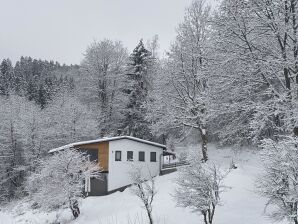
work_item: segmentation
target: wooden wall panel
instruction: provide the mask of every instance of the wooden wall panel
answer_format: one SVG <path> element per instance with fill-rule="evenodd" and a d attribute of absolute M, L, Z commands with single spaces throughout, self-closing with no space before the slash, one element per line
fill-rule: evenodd
<path fill-rule="evenodd" d="M 99 156 L 98 160 L 100 164 L 100 165 L 103 169 L 103 171 L 108 171 L 109 169 L 108 164 L 109 166 L 109 142 L 103 142 L 99 144 L 99 151 L 98 156 Z"/>
<path fill-rule="evenodd" d="M 99 143 L 95 143 L 91 144 L 87 144 L 77 146 L 80 148 L 91 149 L 99 150 L 98 149 Z"/>
<path fill-rule="evenodd" d="M 107 172 L 108 171 L 109 157 L 109 142 L 103 142 L 99 143 L 96 143 L 81 145 L 77 147 L 84 149 L 98 150 L 98 159 L 100 166 L 103 170 L 103 171 Z"/>

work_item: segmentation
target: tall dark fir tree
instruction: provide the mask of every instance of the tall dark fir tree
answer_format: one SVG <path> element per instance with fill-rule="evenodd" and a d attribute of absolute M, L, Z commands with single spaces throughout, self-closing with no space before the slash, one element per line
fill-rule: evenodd
<path fill-rule="evenodd" d="M 149 125 L 145 118 L 146 116 L 146 110 L 143 106 L 147 99 L 148 95 L 148 91 L 150 88 L 150 72 L 153 65 L 153 59 L 151 52 L 146 49 L 145 48 L 142 40 L 141 40 L 130 56 L 129 59 L 126 76 L 126 81 L 124 91 L 128 98 L 128 102 L 124 110 L 124 114 L 123 129 L 125 134 L 136 137 L 147 139 L 151 139 L 152 135 L 149 129 Z"/>
<path fill-rule="evenodd" d="M 10 90 L 11 90 L 12 85 L 13 73 L 13 68 L 12 63 L 10 59 L 5 59 L 1 62 L 0 67 L 0 95 L 8 95 Z"/>

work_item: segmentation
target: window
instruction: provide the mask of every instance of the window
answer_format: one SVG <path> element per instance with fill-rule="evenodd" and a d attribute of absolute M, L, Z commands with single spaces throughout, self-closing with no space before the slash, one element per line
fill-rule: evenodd
<path fill-rule="evenodd" d="M 145 152 L 141 151 L 139 153 L 139 161 L 145 161 Z"/>
<path fill-rule="evenodd" d="M 121 151 L 116 151 L 115 154 L 115 161 L 121 161 Z"/>
<path fill-rule="evenodd" d="M 127 161 L 133 161 L 133 151 L 127 151 Z"/>
<path fill-rule="evenodd" d="M 152 162 L 156 162 L 156 152 L 150 152 L 150 161 Z"/>
<path fill-rule="evenodd" d="M 98 150 L 88 149 L 79 149 L 83 152 L 89 157 L 90 161 L 92 161 L 97 162 L 98 160 Z"/>

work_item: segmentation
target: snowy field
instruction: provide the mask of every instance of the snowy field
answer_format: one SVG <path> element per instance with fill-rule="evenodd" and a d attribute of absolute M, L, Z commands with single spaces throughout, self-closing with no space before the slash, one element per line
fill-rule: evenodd
<path fill-rule="evenodd" d="M 228 168 L 232 159 L 237 163 L 238 169 L 232 170 L 227 177 L 225 183 L 230 188 L 222 194 L 222 205 L 216 209 L 214 224 L 268 224 L 273 222 L 264 216 L 264 208 L 266 200 L 257 196 L 254 192 L 254 180 L 256 176 L 261 170 L 257 153 L 249 152 L 242 152 L 234 153 L 234 151 L 226 149 L 225 150 L 212 148 L 209 151 L 209 158 L 217 164 L 224 170 Z M 58 212 L 45 213 L 32 210 L 26 208 L 26 203 L 19 203 L 14 206 L 0 210 L 0 224 L 21 223 L 39 224 L 48 223 L 95 224 L 137 224 L 146 223 L 147 218 L 145 211 L 140 208 L 141 204 L 136 196 L 132 195 L 128 188 L 123 192 L 117 192 L 108 196 L 98 197 L 90 197 L 82 201 L 81 210 L 81 215 L 77 220 L 73 220 L 69 210 L 61 210 Z M 153 211 L 155 223 L 160 224 L 202 223 L 202 217 L 194 213 L 187 209 L 176 207 L 172 195 L 176 186 L 173 182 L 178 173 L 173 173 L 168 175 L 162 176 L 156 178 L 156 185 L 158 192 L 155 199 Z"/>

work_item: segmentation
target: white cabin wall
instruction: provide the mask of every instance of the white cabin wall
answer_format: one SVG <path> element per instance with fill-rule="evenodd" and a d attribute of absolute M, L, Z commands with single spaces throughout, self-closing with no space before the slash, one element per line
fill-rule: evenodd
<path fill-rule="evenodd" d="M 129 174 L 132 168 L 134 162 L 138 166 L 144 166 L 145 171 L 147 166 L 150 171 L 151 175 L 155 176 L 159 175 L 160 169 L 160 159 L 163 149 L 159 147 L 130 140 L 126 139 L 120 139 L 122 140 L 109 141 L 109 163 L 108 186 L 108 191 L 110 191 L 132 184 Z M 140 162 L 138 156 L 139 151 L 145 151 L 145 162 Z M 121 151 L 121 161 L 115 161 L 115 151 Z M 127 151 L 133 151 L 133 161 L 127 161 Z M 156 152 L 156 162 L 150 162 L 150 152 Z"/>

